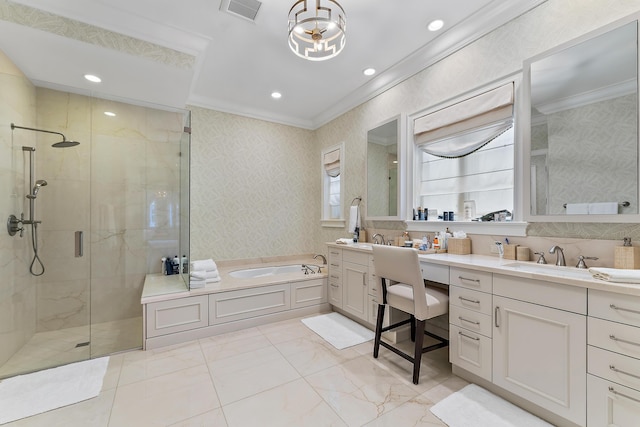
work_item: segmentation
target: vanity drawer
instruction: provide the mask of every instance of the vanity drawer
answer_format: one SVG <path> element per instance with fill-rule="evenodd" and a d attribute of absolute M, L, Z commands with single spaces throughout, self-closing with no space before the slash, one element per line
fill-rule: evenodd
<path fill-rule="evenodd" d="M 493 274 L 488 272 L 466 269 L 455 267 L 450 267 L 450 284 L 489 293 L 491 293 L 493 288 Z"/>
<path fill-rule="evenodd" d="M 423 279 L 434 282 L 445 284 L 450 284 L 450 266 L 426 262 L 421 261 L 420 266 Z"/>
<path fill-rule="evenodd" d="M 634 326 L 640 327 L 640 297 L 590 289 L 588 292 L 588 312 L 589 316 L 605 319 Z"/>
<path fill-rule="evenodd" d="M 616 426 L 619 427 L 637 427 L 640 416 L 640 392 L 619 385 L 605 380 L 592 375 L 587 375 L 587 413 L 588 427 Z"/>
<path fill-rule="evenodd" d="M 328 278 L 330 282 L 338 283 L 342 283 L 342 270 L 340 269 L 330 269 L 328 273 Z"/>
<path fill-rule="evenodd" d="M 590 317 L 588 317 L 588 344 L 636 358 L 640 358 L 640 328 Z"/>
<path fill-rule="evenodd" d="M 353 263 L 361 265 L 368 266 L 369 264 L 369 254 L 367 253 L 357 251 L 353 250 L 343 250 L 342 257 L 342 261 L 346 263 L 347 262 Z"/>
<path fill-rule="evenodd" d="M 450 286 L 449 291 L 450 295 L 449 296 L 450 305 L 453 305 L 491 316 L 492 312 L 492 295 L 490 294 L 456 286 Z"/>
<path fill-rule="evenodd" d="M 377 277 L 375 273 L 374 263 L 373 258 L 373 256 L 369 256 L 369 277 L 368 281 L 369 285 L 368 294 L 372 296 L 376 296 L 377 294 Z"/>
<path fill-rule="evenodd" d="M 342 266 L 342 249 L 329 248 L 329 257 L 328 261 L 329 267 L 330 270 L 335 269 L 340 270 Z"/>
<path fill-rule="evenodd" d="M 491 382 L 492 376 L 492 340 L 484 336 L 453 325 L 451 325 L 450 332 L 449 354 L 451 363 L 485 379 Z"/>
<path fill-rule="evenodd" d="M 588 346 L 588 373 L 598 376 L 605 379 L 640 391 L 640 360 L 591 346 Z"/>
<path fill-rule="evenodd" d="M 450 306 L 449 320 L 451 324 L 472 331 L 476 332 L 490 338 L 492 333 L 492 317 L 488 315 L 453 305 Z"/>

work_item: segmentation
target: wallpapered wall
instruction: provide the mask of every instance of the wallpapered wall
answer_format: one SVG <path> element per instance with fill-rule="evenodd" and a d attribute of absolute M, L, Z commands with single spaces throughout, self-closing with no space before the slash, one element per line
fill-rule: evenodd
<path fill-rule="evenodd" d="M 300 253 L 325 252 L 324 242 L 347 236 L 346 229 L 324 228 L 320 226 L 320 154 L 322 150 L 345 141 L 345 213 L 354 197 L 366 197 L 366 131 L 400 113 L 412 114 L 521 71 L 523 60 L 639 10 L 637 2 L 609 0 L 550 0 L 367 102 L 353 109 L 313 132 L 198 108 L 192 108 L 192 210 L 191 214 L 192 258 L 213 257 L 217 259 L 231 259 L 274 256 Z M 631 225 L 589 224 L 538 224 L 529 225 L 528 235 L 617 238 L 618 234 L 640 238 L 640 228 Z M 366 228 L 404 229 L 402 221 L 365 223 Z"/>

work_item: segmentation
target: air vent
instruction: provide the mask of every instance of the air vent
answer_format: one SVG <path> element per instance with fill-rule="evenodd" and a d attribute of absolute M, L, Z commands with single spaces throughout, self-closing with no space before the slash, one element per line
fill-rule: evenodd
<path fill-rule="evenodd" d="M 262 3 L 256 0 L 222 0 L 220 9 L 234 15 L 248 20 L 254 22 Z"/>

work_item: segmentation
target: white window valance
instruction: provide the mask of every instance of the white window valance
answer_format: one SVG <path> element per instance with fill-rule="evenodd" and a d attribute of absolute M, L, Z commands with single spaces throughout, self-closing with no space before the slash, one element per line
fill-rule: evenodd
<path fill-rule="evenodd" d="M 336 149 L 325 154 L 323 161 L 324 168 L 327 174 L 332 177 L 336 177 L 340 175 L 340 149 Z"/>
<path fill-rule="evenodd" d="M 513 122 L 514 84 L 511 82 L 497 88 L 418 118 L 414 120 L 414 142 L 424 151 L 440 157 L 460 157 L 471 153 L 477 150 L 510 128 Z"/>

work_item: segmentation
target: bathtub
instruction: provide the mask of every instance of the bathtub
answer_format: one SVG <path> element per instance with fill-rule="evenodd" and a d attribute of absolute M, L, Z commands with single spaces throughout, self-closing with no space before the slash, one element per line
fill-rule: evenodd
<path fill-rule="evenodd" d="M 303 269 L 303 264 L 296 264 L 290 265 L 264 267 L 237 270 L 229 272 L 229 276 L 236 278 L 255 278 L 271 276 L 294 273 L 298 272 L 302 273 Z M 316 271 L 318 266 L 310 264 L 307 264 Z"/>

